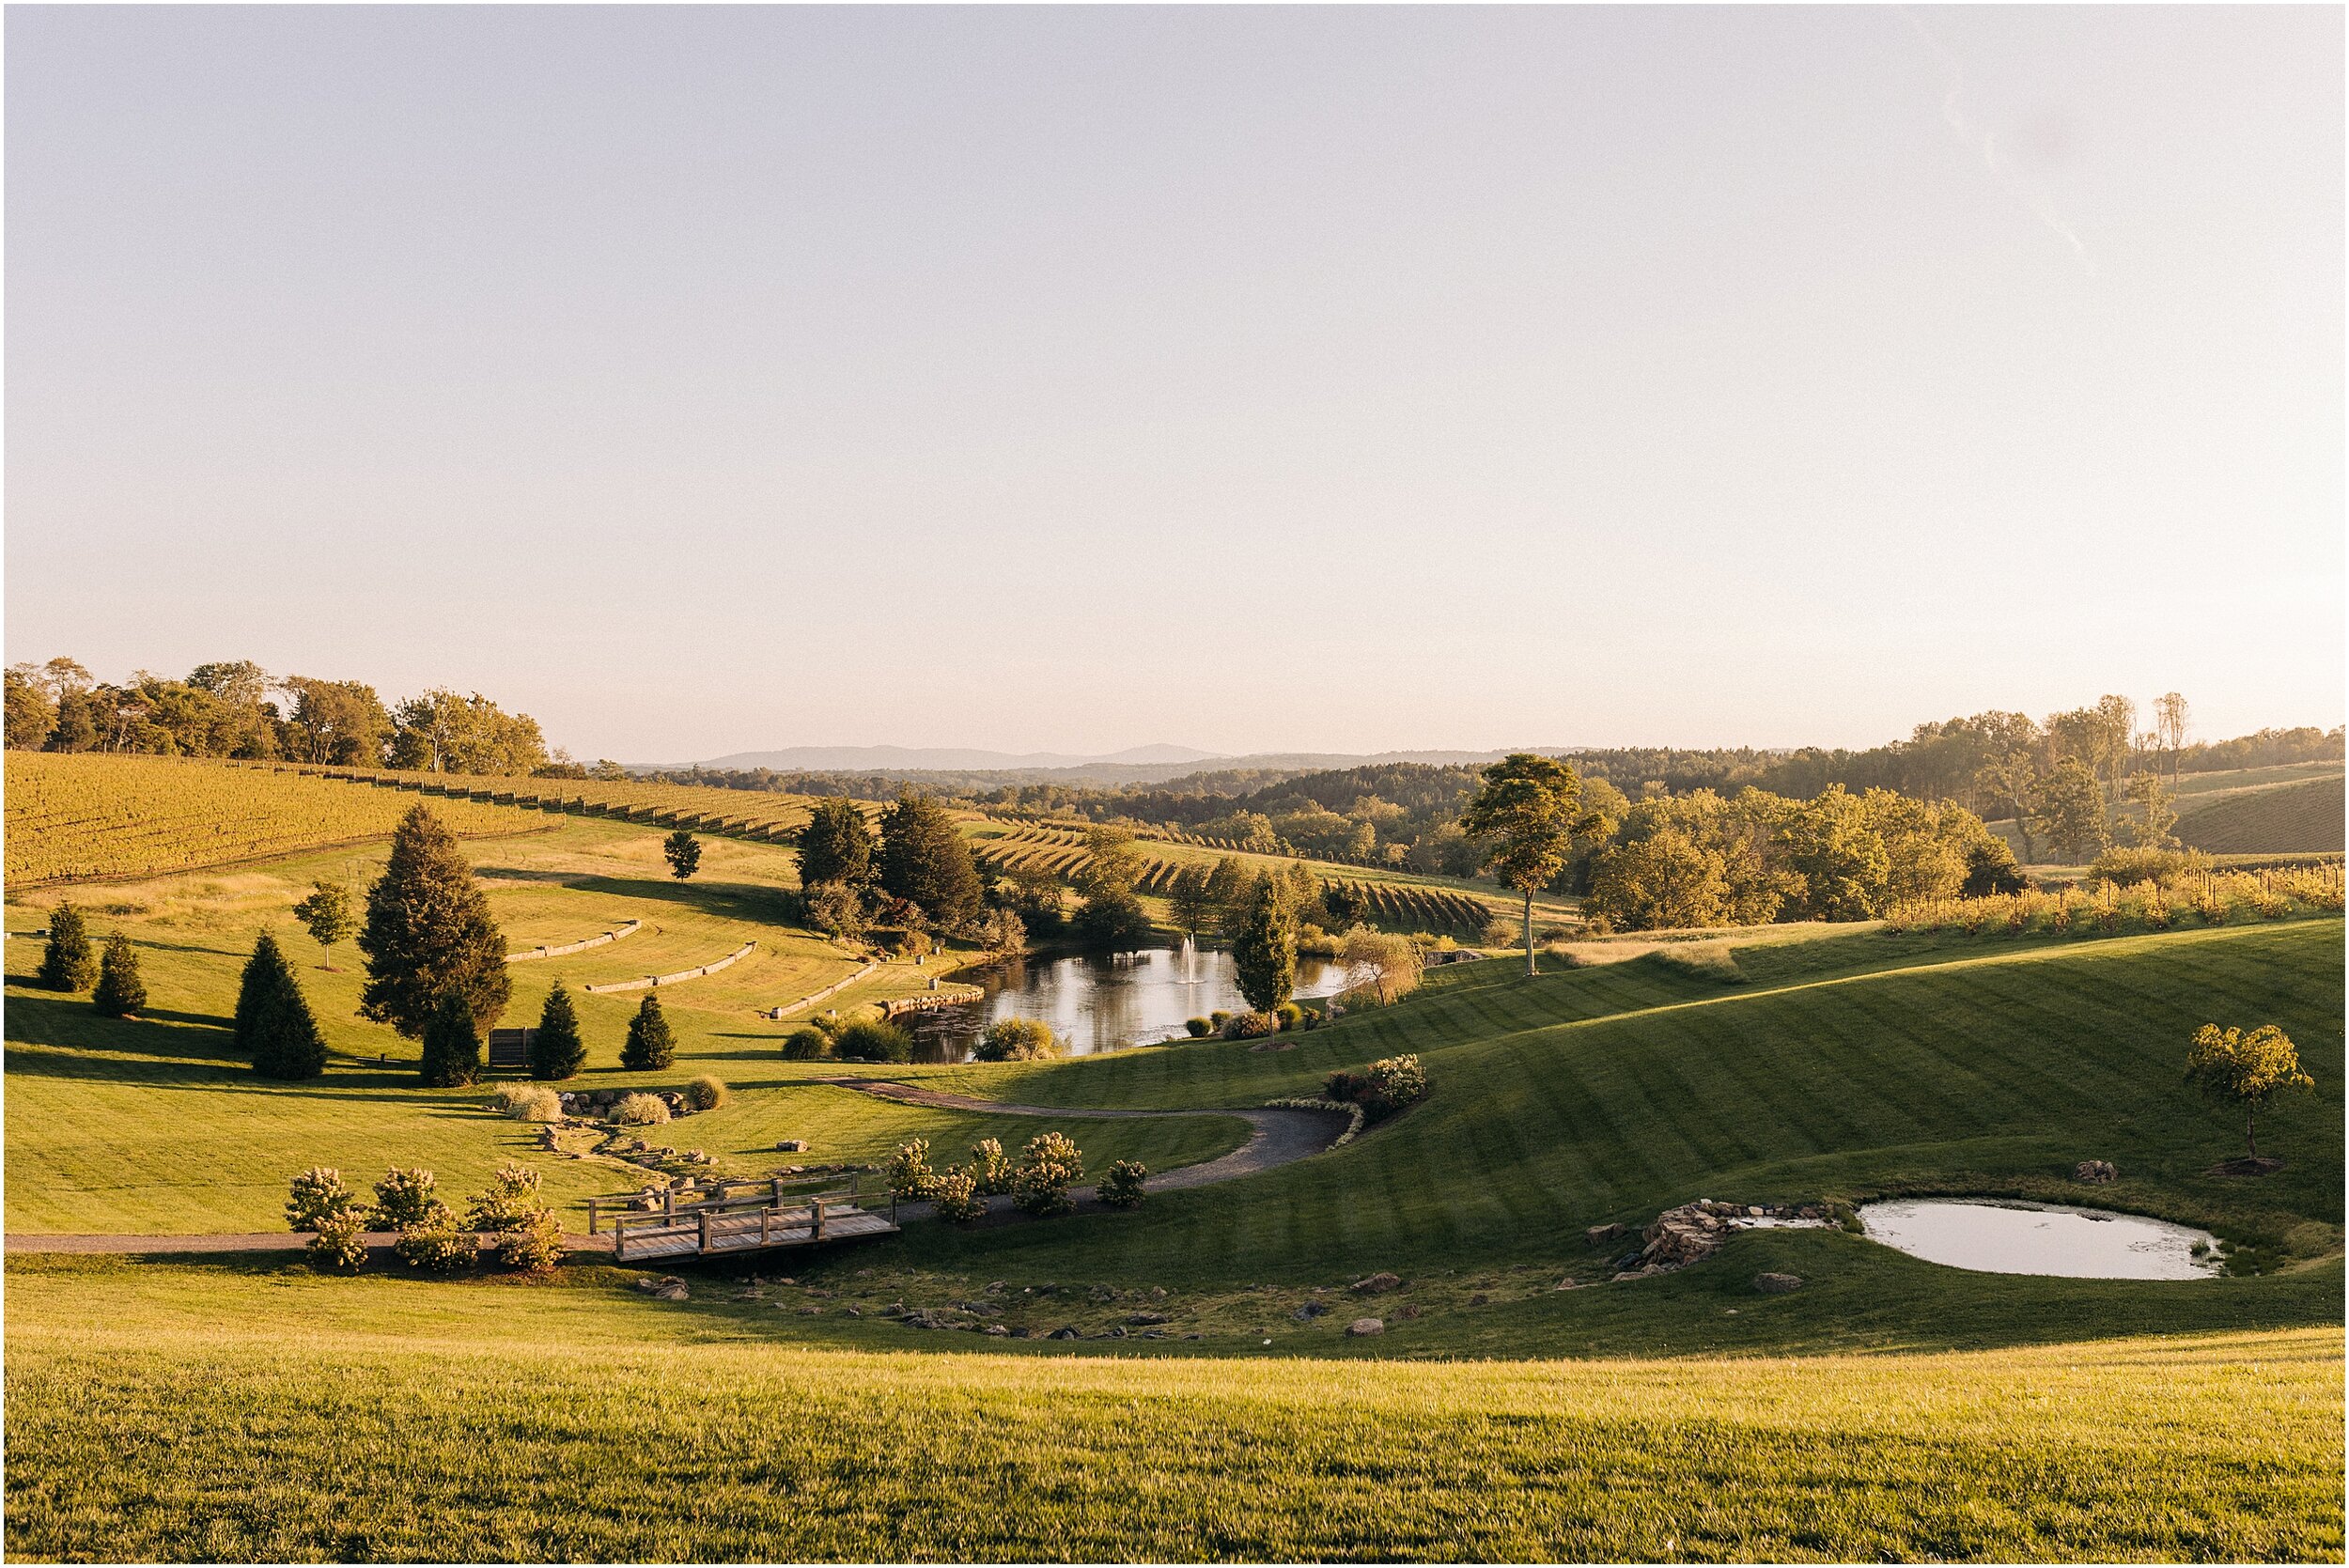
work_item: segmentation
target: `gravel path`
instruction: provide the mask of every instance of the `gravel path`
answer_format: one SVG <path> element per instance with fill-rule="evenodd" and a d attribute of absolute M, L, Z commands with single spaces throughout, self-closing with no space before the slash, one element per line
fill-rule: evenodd
<path fill-rule="evenodd" d="M 303 1250 L 310 1238 L 307 1234 L 277 1232 L 250 1234 L 7 1234 L 4 1247 L 8 1253 L 154 1254 L 288 1252 Z M 613 1239 L 607 1234 L 588 1235 L 566 1233 L 565 1247 L 571 1251 L 610 1251 Z M 378 1262 L 388 1256 L 397 1233 L 367 1233 L 365 1242 Z M 481 1244 L 486 1249 L 494 1243 L 485 1236 Z"/>

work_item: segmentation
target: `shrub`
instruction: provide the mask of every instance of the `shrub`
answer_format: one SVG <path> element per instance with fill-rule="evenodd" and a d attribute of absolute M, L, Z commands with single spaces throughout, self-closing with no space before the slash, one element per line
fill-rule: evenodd
<path fill-rule="evenodd" d="M 1102 1203 L 1114 1208 L 1132 1209 L 1143 1202 L 1144 1181 L 1148 1173 L 1145 1165 L 1134 1160 L 1118 1160 L 1110 1166 L 1097 1184 L 1097 1194 Z"/>
<path fill-rule="evenodd" d="M 2151 880 L 2166 887 L 2183 875 L 2208 872 L 2212 863 L 2208 856 L 2192 851 L 2182 851 L 2151 846 L 2114 846 L 2102 851 L 2089 867 L 2089 877 L 2123 885 Z"/>
<path fill-rule="evenodd" d="M 410 1266 L 438 1273 L 453 1273 L 472 1266 L 478 1261 L 478 1238 L 459 1229 L 455 1213 L 437 1200 L 432 1200 L 415 1223 L 403 1227 L 394 1246 L 397 1252 Z"/>
<path fill-rule="evenodd" d="M 496 1170 L 490 1187 L 472 1200 L 467 1221 L 475 1231 L 504 1231 L 528 1222 L 533 1216 L 546 1209 L 539 1196 L 540 1178 L 537 1170 L 509 1161 Z"/>
<path fill-rule="evenodd" d="M 480 1074 L 482 1040 L 472 1005 L 462 991 L 453 988 L 445 992 L 422 1031 L 420 1074 L 424 1084 L 433 1087 L 463 1086 L 476 1081 Z"/>
<path fill-rule="evenodd" d="M 436 1180 L 429 1169 L 391 1167 L 382 1180 L 375 1183 L 375 1214 L 384 1229 L 403 1231 L 422 1222 L 436 1208 L 442 1207 L 435 1194 Z"/>
<path fill-rule="evenodd" d="M 1000 1020 L 988 1027 L 973 1053 L 974 1060 L 988 1062 L 1039 1060 L 1061 1055 L 1063 1048 L 1047 1024 L 1037 1019 L 1013 1017 Z"/>
<path fill-rule="evenodd" d="M 40 986 L 58 991 L 76 992 L 91 988 L 97 975 L 84 916 L 70 904 L 61 904 L 50 916 L 47 939 L 36 978 Z"/>
<path fill-rule="evenodd" d="M 531 1077 L 547 1081 L 567 1079 L 576 1075 L 583 1064 L 585 1050 L 573 1001 L 567 987 L 558 980 L 545 1000 L 538 1024 L 532 1036 L 529 1053 Z"/>
<path fill-rule="evenodd" d="M 353 1207 L 323 1215 L 314 1228 L 316 1233 L 305 1249 L 314 1265 L 322 1268 L 354 1271 L 364 1264 L 366 1256 L 366 1221 L 363 1212 Z"/>
<path fill-rule="evenodd" d="M 522 1223 L 501 1232 L 495 1250 L 501 1265 L 524 1273 L 538 1274 L 549 1272 L 560 1263 L 564 1252 L 559 1222 L 551 1209 L 543 1207 Z"/>
<path fill-rule="evenodd" d="M 639 1092 L 625 1095 L 613 1110 L 612 1119 L 615 1123 L 631 1126 L 654 1126 L 667 1123 L 671 1119 L 667 1105 L 655 1095 Z"/>
<path fill-rule="evenodd" d="M 886 1172 L 891 1192 L 900 1201 L 918 1201 L 929 1197 L 938 1179 L 927 1163 L 928 1145 L 926 1140 L 917 1138 L 900 1145 L 894 1153 Z"/>
<path fill-rule="evenodd" d="M 1424 1096 L 1428 1084 L 1418 1056 L 1405 1055 L 1377 1061 L 1362 1073 L 1341 1070 L 1330 1073 L 1325 1081 L 1325 1094 L 1329 1100 L 1361 1105 L 1371 1122 L 1382 1120 Z"/>
<path fill-rule="evenodd" d="M 631 1071 L 665 1070 L 674 1061 L 674 1038 L 656 993 L 647 992 L 630 1024 L 621 1055 L 622 1067 Z"/>
<path fill-rule="evenodd" d="M 1195 1017 L 1186 1021 L 1185 1027 L 1187 1033 L 1193 1038 L 1204 1038 L 1212 1033 L 1217 1026 L 1207 1017 Z"/>
<path fill-rule="evenodd" d="M 1283 1031 L 1300 1028 L 1305 1020 L 1305 1010 L 1292 1000 L 1283 1003 L 1272 1012 L 1278 1028 Z"/>
<path fill-rule="evenodd" d="M 286 1213 L 288 1229 L 297 1232 L 316 1232 L 340 1215 L 352 1214 L 365 1218 L 356 1195 L 343 1181 L 337 1169 L 314 1167 L 304 1171 L 291 1180 Z"/>
<path fill-rule="evenodd" d="M 812 1024 L 803 1024 L 788 1032 L 783 1043 L 782 1055 L 785 1060 L 797 1061 L 819 1060 L 824 1056 L 830 1044 L 830 1038 L 822 1030 Z"/>
<path fill-rule="evenodd" d="M 1278 1018 L 1270 1012 L 1245 1012 L 1231 1016 L 1222 1028 L 1222 1037 L 1226 1039 L 1242 1039 L 1268 1037 L 1278 1031 Z"/>
<path fill-rule="evenodd" d="M 847 1025 L 838 1032 L 833 1043 L 836 1055 L 847 1061 L 901 1063 L 910 1060 L 911 1039 L 904 1029 L 884 1021 L 858 1021 Z"/>
<path fill-rule="evenodd" d="M 107 1017 L 129 1017 L 146 1006 L 148 998 L 134 951 L 126 935 L 117 931 L 111 935 L 103 951 L 92 1001 L 97 1011 Z"/>
<path fill-rule="evenodd" d="M 1228 1010 L 1213 1010 L 1207 1017 L 1212 1032 L 1221 1032 L 1234 1015 Z"/>
<path fill-rule="evenodd" d="M 967 1223 L 982 1218 L 986 1211 L 985 1202 L 977 1194 L 975 1180 L 971 1172 L 961 1167 L 956 1167 L 935 1176 L 930 1183 L 930 1196 L 941 1217 L 957 1223 Z"/>
<path fill-rule="evenodd" d="M 1066 1188 L 1082 1175 L 1081 1152 L 1066 1135 L 1055 1131 L 1043 1134 L 1029 1142 L 1012 1182 L 1014 1203 L 1023 1211 L 1039 1217 L 1071 1212 L 1075 1204 Z"/>
<path fill-rule="evenodd" d="M 1968 851 L 1966 875 L 1960 889 L 1962 897 L 1981 897 L 1995 894 L 2015 894 L 2029 890 L 2029 880 L 2017 863 L 2012 850 L 2003 840 L 1993 839 L 1975 846 Z"/>
<path fill-rule="evenodd" d="M 723 1081 L 710 1075 L 698 1075 L 687 1081 L 682 1092 L 685 1102 L 696 1111 L 713 1110 L 724 1105 L 729 1097 L 728 1089 Z"/>
<path fill-rule="evenodd" d="M 976 1190 L 983 1195 L 1005 1194 L 1011 1190 L 1012 1168 L 998 1140 L 985 1139 L 972 1145 L 972 1172 Z"/>
<path fill-rule="evenodd" d="M 561 1122 L 564 1116 L 559 1093 L 540 1083 L 502 1084 L 491 1096 L 490 1108 L 499 1113 L 520 1121 L 547 1124 Z"/>

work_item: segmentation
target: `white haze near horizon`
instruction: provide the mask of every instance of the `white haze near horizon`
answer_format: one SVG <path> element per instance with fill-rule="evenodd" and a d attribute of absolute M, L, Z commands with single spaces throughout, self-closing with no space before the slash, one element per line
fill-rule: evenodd
<path fill-rule="evenodd" d="M 1950 714 L 2187 691 L 2203 735 L 2341 720 L 2342 705 L 2342 13 L 2336 8 L 11 8 L 7 26 L 7 656 L 74 655 L 107 677 L 247 656 L 276 672 L 486 691 L 585 757 L 684 758 L 808 744 L 896 743 L 1093 753 L 1168 740 L 1223 753 L 1627 743 L 1870 745 Z"/>

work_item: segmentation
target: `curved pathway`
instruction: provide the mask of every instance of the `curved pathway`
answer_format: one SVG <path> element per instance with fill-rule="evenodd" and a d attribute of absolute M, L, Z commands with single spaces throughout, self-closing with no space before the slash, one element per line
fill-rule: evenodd
<path fill-rule="evenodd" d="M 1334 1113 L 1286 1109 L 1213 1109 L 1176 1110 L 1132 1110 L 1031 1106 L 979 1099 L 883 1079 L 839 1078 L 809 1080 L 924 1108 L 1069 1120 L 1098 1120 L 1211 1115 L 1234 1117 L 1251 1124 L 1252 1135 L 1245 1144 L 1221 1157 L 1149 1177 L 1147 1190 L 1169 1191 L 1204 1187 L 1266 1172 L 1326 1150 L 1345 1126 L 1346 1118 Z M 149 1254 L 293 1252 L 307 1246 L 307 1234 L 280 1232 L 205 1234 L 7 1234 L 4 1247 L 8 1253 Z M 565 1247 L 572 1252 L 609 1251 L 611 1236 L 565 1233 Z M 396 1233 L 369 1233 L 366 1239 L 371 1252 L 387 1255 Z M 987 1200 L 990 1222 L 1011 1216 L 1010 1199 L 999 1196 Z M 900 1204 L 902 1218 L 926 1218 L 935 1213 L 931 1204 Z M 1091 1188 L 1072 1189 L 1081 1209 L 1099 1208 Z"/>

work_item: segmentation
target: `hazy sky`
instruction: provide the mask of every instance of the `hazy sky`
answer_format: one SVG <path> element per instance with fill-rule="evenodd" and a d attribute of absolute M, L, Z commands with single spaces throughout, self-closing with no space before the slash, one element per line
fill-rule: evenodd
<path fill-rule="evenodd" d="M 98 8 L 7 10 L 7 656 L 76 655 L 105 677 L 249 656 L 274 672 L 484 690 L 581 754 L 665 761 L 788 744 L 890 742 L 1097 752 L 1160 739 L 1227 751 L 1616 743 L 1875 743 L 1931 717 L 2185 690 L 2206 734 L 2342 719 L 2342 13 L 2339 8 Z"/>

